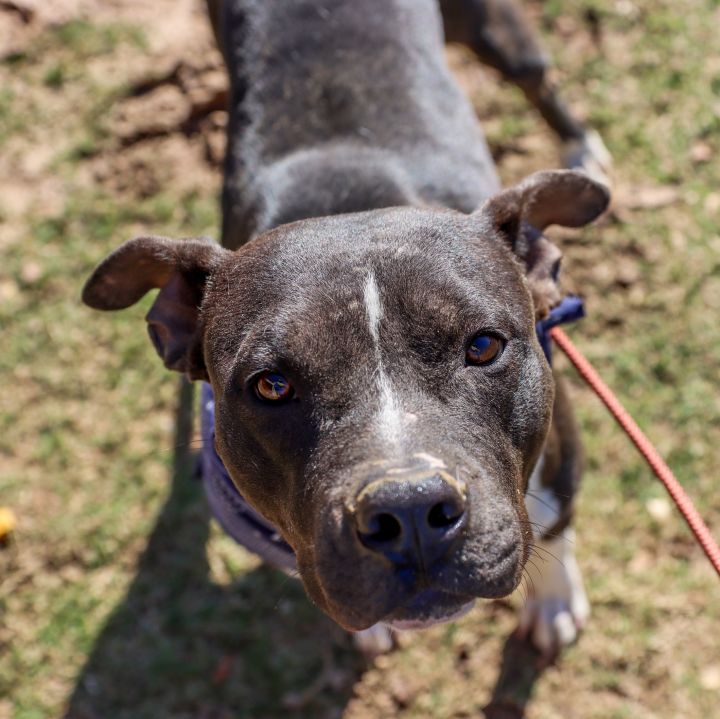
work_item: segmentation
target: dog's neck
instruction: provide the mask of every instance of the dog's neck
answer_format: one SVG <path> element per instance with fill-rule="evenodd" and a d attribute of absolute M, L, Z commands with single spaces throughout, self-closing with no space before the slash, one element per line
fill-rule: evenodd
<path fill-rule="evenodd" d="M 389 152 L 350 142 L 332 142 L 324 146 L 295 152 L 275 163 L 263 172 L 259 184 L 260 208 L 257 232 L 262 232 L 289 222 L 316 217 L 365 211 L 395 206 L 418 206 L 423 204 L 401 164 Z"/>
<path fill-rule="evenodd" d="M 232 86 L 223 203 L 223 245 L 234 250 L 266 230 L 296 220 L 397 206 L 433 206 L 471 213 L 501 187 L 472 106 L 450 74 L 443 55 L 442 22 L 436 0 L 379 0 L 321 3 L 311 0 L 295 2 L 226 2 L 227 41 L 234 51 L 226 54 Z"/>

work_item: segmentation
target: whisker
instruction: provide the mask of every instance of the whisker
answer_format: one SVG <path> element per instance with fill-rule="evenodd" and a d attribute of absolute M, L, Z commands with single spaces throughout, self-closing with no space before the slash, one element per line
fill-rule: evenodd
<path fill-rule="evenodd" d="M 572 495 L 564 494 L 556 492 L 554 488 L 550 487 L 546 487 L 545 489 L 551 490 L 555 496 L 564 499 L 572 499 Z M 526 490 L 525 494 L 533 495 L 535 493 L 534 490 Z"/>
<path fill-rule="evenodd" d="M 530 595 L 530 582 L 532 581 L 526 568 L 523 568 L 522 586 L 524 590 L 524 594 L 522 596 L 523 602 L 523 606 L 527 605 Z"/>
<path fill-rule="evenodd" d="M 536 563 L 534 562 L 532 558 L 528 557 L 527 563 L 528 563 L 535 569 L 538 574 L 542 574 L 541 570 L 540 569 Z"/>
<path fill-rule="evenodd" d="M 544 563 L 548 561 L 546 558 L 542 557 L 538 554 L 538 547 L 535 545 L 530 545 L 529 548 L 530 551 L 535 558 Z"/>
<path fill-rule="evenodd" d="M 522 577 L 521 575 L 521 580 L 518 586 L 518 592 L 521 598 L 523 606 L 525 605 L 527 600 L 526 595 L 523 590 L 525 589 L 525 570 L 523 567 Z"/>
<path fill-rule="evenodd" d="M 528 595 L 530 594 L 530 590 L 533 595 L 537 594 L 536 593 L 536 592 L 534 584 L 534 580 L 533 578 L 527 570 L 528 569 L 524 568 L 524 572 L 525 572 L 528 580 L 529 588 Z"/>
<path fill-rule="evenodd" d="M 544 536 L 555 539 L 561 539 L 571 544 L 574 544 L 574 541 L 566 536 L 563 531 L 559 532 L 549 532 L 547 527 L 537 522 L 534 522 L 528 519 L 526 522 L 527 525 L 537 528 Z"/>
<path fill-rule="evenodd" d="M 544 547 L 536 546 L 536 550 L 537 549 L 541 550 L 551 557 L 556 561 L 562 566 L 565 566 L 563 561 L 559 558 L 553 553 L 551 551 Z"/>
<path fill-rule="evenodd" d="M 157 448 L 155 451 L 160 454 L 165 454 L 185 449 L 194 449 L 199 450 L 203 448 L 203 440 L 201 439 L 183 443 L 178 443 L 163 447 Z"/>
<path fill-rule="evenodd" d="M 549 502 L 538 496 L 533 492 L 526 492 L 526 496 L 529 496 L 539 502 L 547 508 L 553 511 L 553 512 L 557 511 L 557 507 L 553 507 Z"/>
<path fill-rule="evenodd" d="M 280 604 L 285 597 L 288 596 L 288 592 L 285 590 L 289 589 L 289 584 L 290 580 L 295 580 L 297 577 L 292 576 L 288 573 L 284 573 L 284 577 L 282 582 L 278 588 L 278 593 L 277 600 L 273 607 L 273 611 L 278 611 Z"/>

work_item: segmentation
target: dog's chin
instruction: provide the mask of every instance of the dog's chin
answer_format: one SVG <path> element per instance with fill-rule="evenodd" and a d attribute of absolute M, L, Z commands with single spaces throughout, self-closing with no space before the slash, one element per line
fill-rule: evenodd
<path fill-rule="evenodd" d="M 412 630 L 423 629 L 438 624 L 456 620 L 468 613 L 474 605 L 476 599 L 465 596 L 454 595 L 438 590 L 428 589 L 419 593 L 403 606 L 392 612 L 383 622 L 398 630 Z"/>

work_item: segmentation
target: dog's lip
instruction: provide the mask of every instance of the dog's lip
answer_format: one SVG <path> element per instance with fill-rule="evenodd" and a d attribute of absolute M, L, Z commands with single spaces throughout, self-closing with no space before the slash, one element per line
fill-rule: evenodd
<path fill-rule="evenodd" d="M 384 621 L 394 629 L 403 630 L 423 629 L 441 623 L 457 620 L 471 610 L 475 602 L 475 598 L 452 594 L 441 590 L 431 589 L 426 589 L 417 594 L 408 602 L 394 611 Z"/>

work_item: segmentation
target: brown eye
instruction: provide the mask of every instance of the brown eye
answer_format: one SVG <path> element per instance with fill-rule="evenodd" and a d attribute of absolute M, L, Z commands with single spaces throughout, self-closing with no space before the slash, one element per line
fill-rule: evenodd
<path fill-rule="evenodd" d="M 493 335 L 485 334 L 478 334 L 471 342 L 466 351 L 466 360 L 468 364 L 479 366 L 487 365 L 493 362 L 500 355 L 502 348 L 502 341 Z"/>
<path fill-rule="evenodd" d="M 259 376 L 255 383 L 255 392 L 260 399 L 271 402 L 278 402 L 292 398 L 293 390 L 291 384 L 283 375 L 273 372 L 265 372 Z"/>

